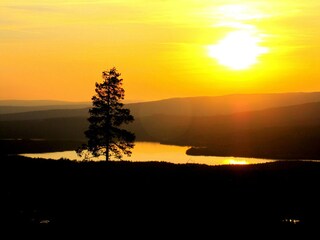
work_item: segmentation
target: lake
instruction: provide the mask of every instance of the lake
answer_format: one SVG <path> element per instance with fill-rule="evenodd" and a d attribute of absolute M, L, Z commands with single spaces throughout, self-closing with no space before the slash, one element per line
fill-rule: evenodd
<path fill-rule="evenodd" d="M 178 164 L 191 163 L 211 165 L 241 164 L 252 164 L 272 162 L 277 160 L 268 159 L 248 158 L 233 157 L 199 156 L 190 156 L 186 154 L 186 150 L 190 147 L 184 146 L 165 145 L 160 143 L 148 142 L 136 142 L 136 144 L 132 151 L 133 152 L 131 157 L 124 157 L 123 160 L 137 162 L 155 161 L 162 162 L 168 162 Z M 57 160 L 63 158 L 80 161 L 82 159 L 78 157 L 75 151 L 65 151 L 61 152 L 39 153 L 22 154 L 20 155 L 35 158 L 55 159 Z M 93 161 L 100 161 L 104 159 L 103 157 L 99 158 Z"/>

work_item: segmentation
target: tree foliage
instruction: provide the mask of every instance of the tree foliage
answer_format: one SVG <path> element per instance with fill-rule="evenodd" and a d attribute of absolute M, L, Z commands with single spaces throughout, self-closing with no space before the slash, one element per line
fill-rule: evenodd
<path fill-rule="evenodd" d="M 134 146 L 135 135 L 122 127 L 124 125 L 134 121 L 134 117 L 130 114 L 130 110 L 124 107 L 122 101 L 124 98 L 123 80 L 120 76 L 120 74 L 114 66 L 110 70 L 102 72 L 103 81 L 95 84 L 95 90 L 96 94 L 92 97 L 92 107 L 89 111 L 90 115 L 88 119 L 89 123 L 89 127 L 85 134 L 88 139 L 88 143 L 81 146 L 77 151 L 78 155 L 87 159 L 91 157 L 98 157 L 105 154 L 107 162 L 112 156 L 120 160 L 124 155 L 131 156 L 131 150 Z"/>

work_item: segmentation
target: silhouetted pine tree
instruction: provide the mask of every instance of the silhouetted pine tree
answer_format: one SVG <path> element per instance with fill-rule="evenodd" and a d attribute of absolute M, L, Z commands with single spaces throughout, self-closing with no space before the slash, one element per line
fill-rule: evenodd
<path fill-rule="evenodd" d="M 112 68 L 107 71 L 103 71 L 102 75 L 103 81 L 95 84 L 96 89 L 95 90 L 96 94 L 92 98 L 92 107 L 89 111 L 90 115 L 88 119 L 89 123 L 89 127 L 85 134 L 88 139 L 88 143 L 81 146 L 77 151 L 78 155 L 87 159 L 91 156 L 96 157 L 102 155 L 106 155 L 106 161 L 109 161 L 110 157 L 114 157 L 121 160 L 124 155 L 131 156 L 131 150 L 134 146 L 135 135 L 120 127 L 124 124 L 127 124 L 134 121 L 134 117 L 130 114 L 130 110 L 125 108 L 123 103 L 121 102 L 124 98 L 124 91 L 122 84 L 123 79 L 120 78 L 121 73 L 118 73 L 116 68 Z"/>

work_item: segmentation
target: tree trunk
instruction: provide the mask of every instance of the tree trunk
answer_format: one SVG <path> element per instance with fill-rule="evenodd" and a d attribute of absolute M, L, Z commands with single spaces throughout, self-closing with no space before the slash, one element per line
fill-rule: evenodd
<path fill-rule="evenodd" d="M 110 141 L 110 84 L 109 79 L 107 86 L 107 116 L 106 122 L 107 126 L 106 133 L 106 159 L 107 163 L 109 161 Z"/>
<path fill-rule="evenodd" d="M 108 163 L 109 159 L 109 142 L 106 147 L 106 160 Z"/>

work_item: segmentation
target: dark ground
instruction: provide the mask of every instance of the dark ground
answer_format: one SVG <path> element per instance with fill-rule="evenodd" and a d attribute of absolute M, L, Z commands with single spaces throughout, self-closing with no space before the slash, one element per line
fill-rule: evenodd
<path fill-rule="evenodd" d="M 75 162 L 67 160 L 47 160 L 1 155 L 1 226 L 5 229 L 15 228 L 15 233 L 23 230 L 50 231 L 56 232 L 60 229 L 73 229 L 77 232 L 90 229 L 101 230 L 106 234 L 115 233 L 119 236 L 123 234 L 140 234 L 149 232 L 153 235 L 165 235 L 174 232 L 180 236 L 194 234 L 199 236 L 204 233 L 212 239 L 219 231 L 226 235 L 235 233 L 236 229 L 241 229 L 236 235 L 244 236 L 259 229 L 258 235 L 281 231 L 286 234 L 291 233 L 317 231 L 320 221 L 319 217 L 320 209 L 319 185 L 320 181 L 320 163 L 313 162 L 285 161 L 272 163 L 241 166 L 212 166 L 193 164 L 175 164 L 156 162 L 134 163 L 124 161 L 120 162 Z"/>

